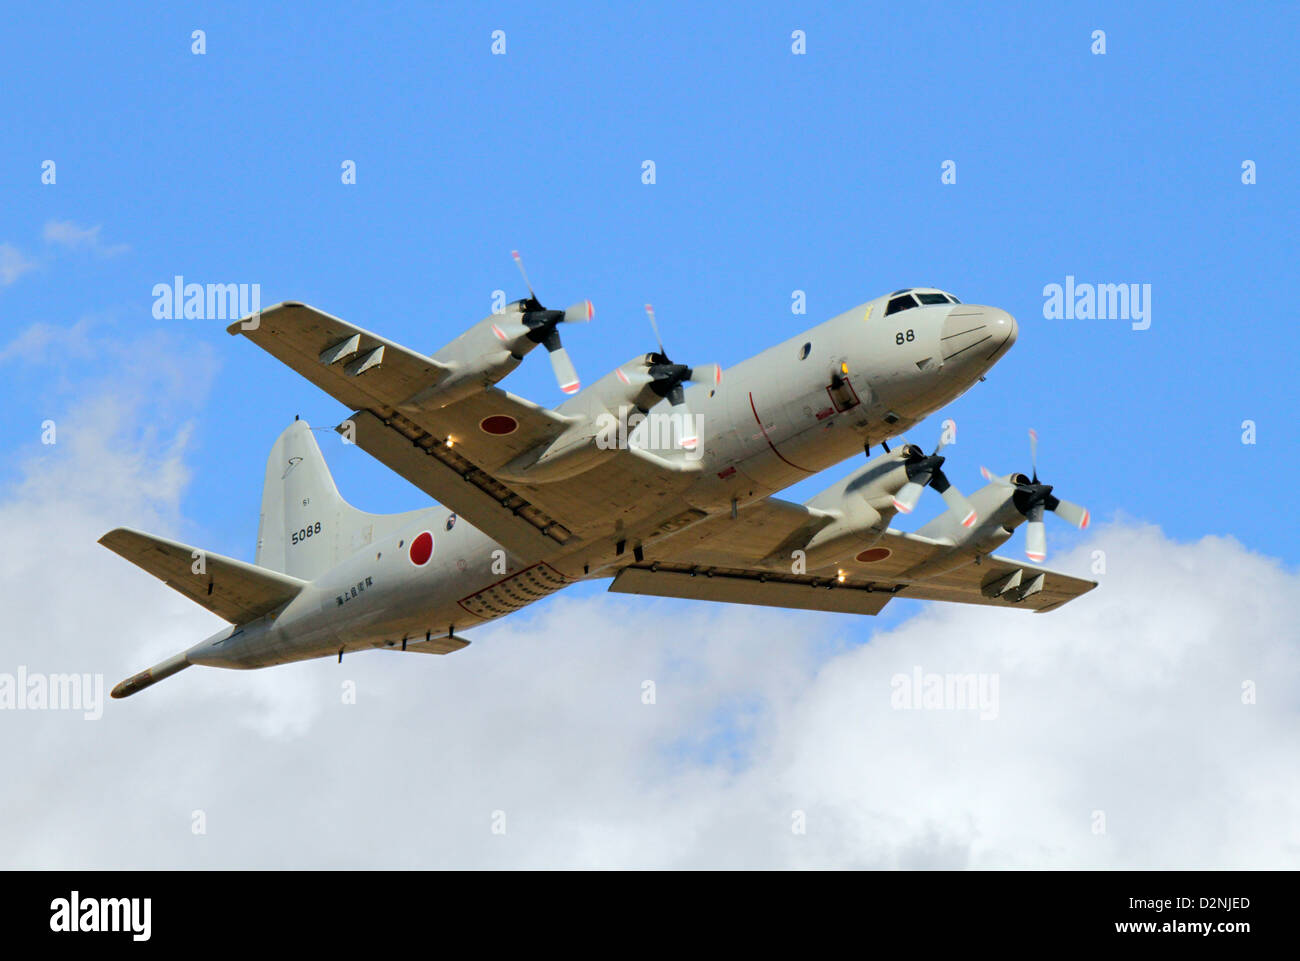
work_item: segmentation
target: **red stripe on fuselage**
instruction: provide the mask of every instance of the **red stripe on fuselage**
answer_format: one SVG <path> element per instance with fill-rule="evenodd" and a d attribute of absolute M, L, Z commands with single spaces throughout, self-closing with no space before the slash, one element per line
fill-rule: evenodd
<path fill-rule="evenodd" d="M 769 446 L 780 460 L 795 469 L 811 474 L 816 473 L 815 471 L 804 468 L 791 462 L 783 455 L 779 451 L 771 440 L 757 412 L 752 392 L 748 392 L 751 405 L 751 409 L 763 435 Z"/>

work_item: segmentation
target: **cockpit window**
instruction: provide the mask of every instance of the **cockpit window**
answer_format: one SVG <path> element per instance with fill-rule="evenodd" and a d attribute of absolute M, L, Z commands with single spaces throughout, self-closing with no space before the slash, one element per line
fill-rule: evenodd
<path fill-rule="evenodd" d="M 949 293 L 947 296 L 950 301 L 955 304 L 960 304 L 962 303 L 959 299 Z"/>
<path fill-rule="evenodd" d="M 885 314 L 887 316 L 900 311 L 912 308 L 917 306 L 916 302 L 911 293 L 903 296 L 893 298 L 889 302 Z"/>
<path fill-rule="evenodd" d="M 946 304 L 949 303 L 948 298 L 943 293 L 928 293 L 922 292 L 915 295 L 920 301 L 922 305 Z"/>

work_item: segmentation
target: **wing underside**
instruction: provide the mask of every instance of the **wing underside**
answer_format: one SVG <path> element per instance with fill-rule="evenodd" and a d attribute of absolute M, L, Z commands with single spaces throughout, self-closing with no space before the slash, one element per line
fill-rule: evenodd
<path fill-rule="evenodd" d="M 804 573 L 794 560 L 792 547 L 804 542 L 824 521 L 804 506 L 769 498 L 731 518 L 712 519 L 669 543 L 665 559 L 627 565 L 615 578 L 610 591 L 750 604 L 867 614 L 876 614 L 894 597 L 1008 607 L 1041 612 L 1051 610 L 1095 588 L 1096 582 L 1001 556 L 986 555 L 949 571 L 918 578 L 905 575 L 929 560 L 948 556 L 953 545 L 894 530 L 887 531 L 876 541 L 862 545 L 870 550 L 848 558 L 838 567 Z"/>

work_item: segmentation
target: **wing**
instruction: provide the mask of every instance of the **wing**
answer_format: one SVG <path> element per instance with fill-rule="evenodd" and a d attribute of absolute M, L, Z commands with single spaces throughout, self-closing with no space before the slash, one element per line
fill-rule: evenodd
<path fill-rule="evenodd" d="M 811 512 L 806 506 L 768 497 L 747 508 L 735 518 L 727 516 L 711 519 L 684 531 L 666 544 L 670 560 L 632 564 L 619 571 L 609 589 L 614 592 L 788 608 L 871 615 L 877 614 L 894 595 L 888 587 L 864 582 L 840 582 L 837 578 L 793 573 L 788 563 L 780 567 L 780 559 L 789 557 L 788 545 L 802 543 L 830 519 Z"/>
<path fill-rule="evenodd" d="M 1013 607 L 1041 612 L 1053 610 L 1095 588 L 1098 582 L 996 555 L 986 555 L 974 563 L 908 583 L 901 587 L 896 596 L 918 599 Z M 882 582 L 890 580 L 890 571 L 906 569 L 950 548 L 918 535 L 889 530 L 875 546 L 890 550 L 891 554 L 881 562 L 859 566 L 866 569 L 861 574 Z M 889 564 L 886 568 L 876 569 L 879 563 Z"/>
<path fill-rule="evenodd" d="M 691 565 L 657 563 L 632 565 L 621 569 L 608 589 L 613 592 L 765 606 L 872 615 L 877 614 L 892 597 L 891 593 L 868 584 L 837 584 L 831 579 L 773 572 L 756 569 L 707 567 L 700 570 Z"/>
<path fill-rule="evenodd" d="M 296 578 L 219 555 L 199 551 L 193 547 L 128 528 L 117 528 L 99 538 L 99 543 L 157 577 L 169 586 L 231 623 L 246 623 L 274 610 L 295 597 L 306 583 Z M 203 559 L 202 573 L 193 572 L 197 556 Z"/>
<path fill-rule="evenodd" d="M 570 537 L 570 530 L 556 518 L 492 475 L 493 471 L 520 454 L 557 436 L 574 421 L 496 388 L 487 388 L 445 407 L 425 410 L 419 399 L 446 376 L 449 369 L 430 358 L 300 303 L 283 303 L 261 312 L 259 319 L 232 323 L 229 333 L 242 334 L 357 413 L 339 426 L 340 433 L 490 536 L 525 557 L 535 559 L 551 554 Z"/>
<path fill-rule="evenodd" d="M 426 388 L 435 385 L 450 372 L 433 360 L 301 303 L 287 302 L 270 307 L 259 314 L 234 323 L 226 329 L 233 335 L 242 334 L 350 408 L 397 407 Z"/>
<path fill-rule="evenodd" d="M 855 613 L 875 614 L 893 597 L 1003 606 L 1036 611 L 1052 610 L 1096 587 L 1096 582 L 994 555 L 920 580 L 904 576 L 924 561 L 949 553 L 951 545 L 891 529 L 870 547 L 879 560 L 845 561 L 842 571 L 795 574 L 790 553 L 828 521 L 802 505 L 769 498 L 731 518 L 725 516 L 701 523 L 664 546 L 670 550 L 664 561 L 631 564 L 618 573 L 610 591 Z"/>

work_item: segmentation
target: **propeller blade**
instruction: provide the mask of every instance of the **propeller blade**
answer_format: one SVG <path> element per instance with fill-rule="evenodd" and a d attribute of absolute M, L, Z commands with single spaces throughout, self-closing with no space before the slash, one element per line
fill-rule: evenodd
<path fill-rule="evenodd" d="M 494 335 L 504 343 L 509 344 L 529 333 L 530 329 L 525 325 L 517 323 L 493 323 L 492 328 Z"/>
<path fill-rule="evenodd" d="M 1037 431 L 1032 428 L 1028 430 L 1031 446 L 1031 462 L 1033 483 L 1038 483 L 1038 478 L 1036 465 L 1038 441 Z"/>
<path fill-rule="evenodd" d="M 720 385 L 722 377 L 722 367 L 717 364 L 706 364 L 693 367 L 689 378 L 692 382 L 716 385 Z"/>
<path fill-rule="evenodd" d="M 1028 521 L 1026 533 L 1026 556 L 1031 560 L 1037 562 L 1045 561 L 1047 554 L 1045 524 L 1041 521 Z"/>
<path fill-rule="evenodd" d="M 573 305 L 566 309 L 564 319 L 565 322 L 572 323 L 583 323 L 588 322 L 594 319 L 594 307 L 590 299 Z"/>
<path fill-rule="evenodd" d="M 676 444 L 686 451 L 694 451 L 700 442 L 696 428 L 696 418 L 684 402 L 677 406 L 676 415 L 673 419 L 673 428 Z"/>
<path fill-rule="evenodd" d="M 1005 477 L 995 475 L 985 467 L 981 466 L 980 471 L 985 480 L 1006 487 L 1015 487 L 1009 480 L 1009 474 Z"/>
<path fill-rule="evenodd" d="M 1026 556 L 1031 560 L 1038 562 L 1044 561 L 1047 555 L 1046 536 L 1046 529 L 1042 519 L 1044 510 L 1042 504 L 1036 504 L 1029 510 L 1026 537 Z"/>
<path fill-rule="evenodd" d="M 511 255 L 517 266 L 532 299 L 536 299 L 531 284 L 524 268 L 520 254 L 517 250 L 512 250 Z"/>
<path fill-rule="evenodd" d="M 685 406 L 685 395 L 684 390 L 679 383 L 667 394 L 667 398 L 672 406 Z"/>
<path fill-rule="evenodd" d="M 968 499 L 954 486 L 950 486 L 940 494 L 949 507 L 960 520 L 961 527 L 971 528 L 978 520 L 978 513 Z"/>
<path fill-rule="evenodd" d="M 1053 497 L 1050 497 L 1046 505 L 1047 509 L 1052 511 L 1064 520 L 1080 529 L 1086 529 L 1090 522 L 1090 514 L 1088 510 L 1079 505 Z"/>
<path fill-rule="evenodd" d="M 630 386 L 643 387 L 653 382 L 653 379 L 648 372 L 643 369 L 634 369 L 630 371 L 625 367 L 620 367 L 615 370 L 616 375 L 621 382 Z"/>
<path fill-rule="evenodd" d="M 664 350 L 663 343 L 656 320 L 654 311 L 652 305 L 647 302 L 645 309 L 660 348 L 660 354 L 666 356 L 666 351 Z"/>
<path fill-rule="evenodd" d="M 949 482 L 945 474 L 940 470 L 936 470 L 930 485 L 940 493 L 948 507 L 960 520 L 962 526 L 968 528 L 974 525 L 978 519 L 977 511 L 966 497 L 954 486 Z"/>
<path fill-rule="evenodd" d="M 913 480 L 906 483 L 893 498 L 893 505 L 899 512 L 907 514 L 912 512 L 915 508 L 924 489 L 924 483 Z"/>
<path fill-rule="evenodd" d="M 558 385 L 563 393 L 570 395 L 577 393 L 581 387 L 580 381 L 573 363 L 566 350 L 561 345 L 553 350 L 548 347 L 549 355 Z"/>
<path fill-rule="evenodd" d="M 565 394 L 572 395 L 580 389 L 580 380 L 571 359 L 562 344 L 558 331 L 552 328 L 542 342 L 549 354 L 558 385 Z"/>

